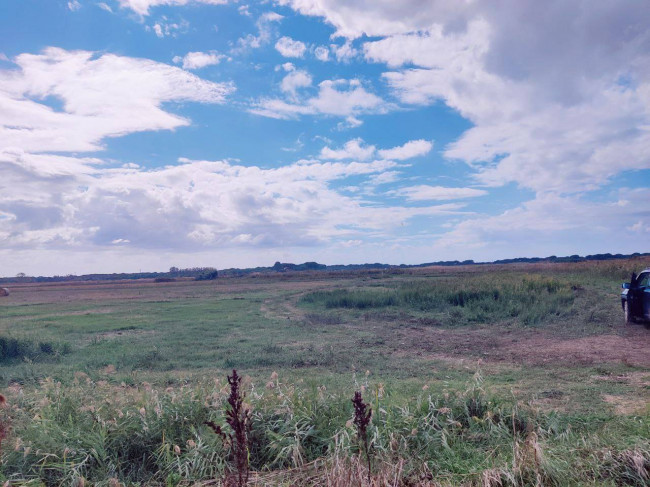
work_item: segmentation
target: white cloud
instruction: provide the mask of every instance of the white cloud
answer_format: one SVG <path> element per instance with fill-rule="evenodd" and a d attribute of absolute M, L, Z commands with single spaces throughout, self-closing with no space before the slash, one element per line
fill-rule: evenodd
<path fill-rule="evenodd" d="M 281 15 L 274 12 L 266 12 L 257 19 L 256 26 L 258 31 L 257 35 L 249 34 L 237 40 L 236 47 L 232 49 L 233 53 L 245 52 L 246 50 L 259 48 L 271 41 L 273 30 L 273 24 L 281 21 L 284 17 Z"/>
<path fill-rule="evenodd" d="M 444 152 L 447 157 L 465 161 L 478 172 L 477 181 L 492 185 L 502 185 L 512 182 L 531 190 L 568 192 L 590 190 L 600 187 L 621 171 L 650 168 L 649 133 L 644 127 L 650 126 L 650 37 L 646 33 L 650 20 L 650 6 L 630 0 L 613 3 L 552 0 L 544 3 L 508 1 L 497 6 L 488 0 L 422 2 L 418 0 L 405 0 L 401 2 L 347 2 L 343 0 L 279 0 L 302 14 L 324 18 L 349 42 L 364 35 L 382 39 L 365 42 L 362 47 L 367 60 L 388 64 L 392 70 L 384 74 L 384 79 L 402 103 L 424 105 L 442 101 L 471 122 L 474 126 Z"/>
<path fill-rule="evenodd" d="M 176 56 L 173 59 L 174 63 L 182 63 L 183 69 L 199 69 L 211 65 L 219 64 L 220 62 L 225 56 L 212 51 L 210 52 L 189 52 L 184 57 Z"/>
<path fill-rule="evenodd" d="M 474 2 L 462 0 L 439 1 L 405 0 L 396 1 L 388 0 L 362 0 L 352 2 L 348 0 L 276 0 L 280 4 L 289 6 L 304 15 L 322 17 L 337 29 L 335 35 L 350 38 L 356 38 L 365 34 L 370 37 L 396 34 L 415 31 L 429 27 L 432 23 L 455 20 L 463 11 L 475 9 Z"/>
<path fill-rule="evenodd" d="M 470 188 L 456 187 L 448 187 L 424 185 L 419 185 L 398 189 L 389 193 L 404 197 L 411 201 L 451 200 L 458 199 L 462 199 L 482 196 L 487 194 L 487 191 Z"/>
<path fill-rule="evenodd" d="M 150 8 L 164 5 L 175 6 L 182 6 L 190 4 L 199 4 L 222 5 L 227 4 L 229 0 L 118 0 L 121 7 L 130 9 L 141 16 L 148 16 Z"/>
<path fill-rule="evenodd" d="M 404 103 L 427 104 L 440 99 L 474 123 L 474 127 L 447 148 L 446 157 L 462 159 L 478 170 L 477 180 L 488 185 L 501 185 L 513 182 L 536 191 L 572 192 L 597 189 L 623 170 L 650 168 L 650 132 L 639 128 L 650 125 L 650 105 L 647 101 L 648 71 L 639 67 L 650 63 L 650 57 L 636 46 L 650 45 L 650 40 L 636 28 L 650 20 L 650 9 L 618 8 L 601 6 L 577 11 L 574 5 L 563 4 L 562 15 L 556 18 L 548 9 L 536 24 L 524 27 L 517 19 L 534 17 L 539 13 L 532 4 L 520 4 L 513 10 L 487 9 L 479 20 L 469 20 L 465 29 L 447 32 L 442 25 L 434 25 L 425 32 L 399 35 L 364 44 L 367 59 L 385 62 L 392 68 L 414 63 L 417 67 L 386 73 L 385 78 Z M 623 87 L 617 82 L 622 72 L 635 80 Z M 581 35 L 574 34 L 568 24 L 580 26 Z M 615 32 L 625 31 L 624 39 L 617 39 Z"/>
<path fill-rule="evenodd" d="M 323 46 L 317 46 L 314 50 L 315 57 L 319 60 L 325 62 L 329 60 L 329 50 L 327 47 Z"/>
<path fill-rule="evenodd" d="M 645 189 L 622 190 L 619 197 L 630 201 L 630 205 L 620 205 L 620 199 L 601 202 L 586 201 L 574 196 L 566 197 L 550 194 L 539 195 L 534 199 L 499 215 L 468 219 L 461 222 L 436 242 L 435 248 L 455 248 L 467 255 L 467 250 L 479 257 L 481 253 L 492 255 L 491 259 L 518 256 L 546 256 L 550 253 L 560 255 L 583 254 L 605 252 L 629 252 L 642 251 L 636 236 L 633 222 L 650 225 L 650 214 L 647 209 L 647 202 L 650 198 L 650 190 Z"/>
<path fill-rule="evenodd" d="M 113 11 L 111 7 L 107 4 L 104 2 L 100 2 L 96 5 L 100 8 L 110 13 L 113 13 Z"/>
<path fill-rule="evenodd" d="M 287 57 L 295 57 L 302 58 L 306 49 L 306 45 L 300 41 L 294 40 L 286 36 L 282 36 L 275 44 L 275 48 L 282 56 Z"/>
<path fill-rule="evenodd" d="M 80 9 L 81 7 L 81 5 L 79 1 L 77 0 L 72 0 L 67 3 L 68 9 L 72 11 L 76 11 Z"/>
<path fill-rule="evenodd" d="M 289 72 L 283 79 L 280 86 L 282 91 L 295 95 L 297 89 L 311 86 L 312 82 L 312 79 L 308 72 L 301 70 L 289 70 Z"/>
<path fill-rule="evenodd" d="M 158 38 L 171 37 L 177 37 L 179 33 L 186 33 L 189 28 L 189 24 L 186 20 L 182 20 L 179 22 L 169 22 L 165 16 L 163 16 L 160 22 L 156 22 L 153 26 L 146 26 L 147 31 L 153 30 Z"/>
<path fill-rule="evenodd" d="M 342 45 L 331 44 L 331 49 L 335 56 L 338 62 L 348 62 L 355 57 L 360 53 L 353 47 L 351 41 L 347 41 Z"/>
<path fill-rule="evenodd" d="M 363 146 L 363 140 L 358 138 L 346 142 L 343 148 L 336 150 L 325 147 L 321 150 L 319 158 L 324 159 L 342 160 L 344 159 L 367 160 L 373 156 L 376 150 L 375 146 L 371 145 Z"/>
<path fill-rule="evenodd" d="M 433 146 L 432 142 L 421 139 L 410 141 L 401 146 L 378 151 L 380 156 L 385 159 L 404 160 L 424 155 L 430 152 Z"/>
<path fill-rule="evenodd" d="M 645 233 L 650 233 L 650 222 L 646 221 L 646 222 L 640 220 L 635 223 L 625 228 L 628 230 L 632 232 L 640 234 Z"/>
<path fill-rule="evenodd" d="M 318 85 L 319 91 L 317 96 L 304 100 L 303 103 L 292 103 L 277 99 L 263 99 L 257 103 L 249 110 L 253 113 L 273 118 L 285 119 L 294 118 L 300 115 L 314 115 L 318 114 L 347 117 L 354 116 L 363 113 L 369 113 L 380 112 L 388 109 L 388 105 L 378 96 L 366 91 L 359 80 L 342 80 L 325 80 Z"/>
<path fill-rule="evenodd" d="M 324 147 L 320 153 L 319 158 L 324 159 L 331 159 L 338 160 L 347 159 L 368 160 L 376 154 L 384 160 L 404 160 L 423 155 L 429 152 L 433 145 L 432 143 L 421 139 L 410 141 L 401 146 L 395 147 L 391 149 L 379 149 L 378 151 L 374 145 L 368 145 L 360 138 L 356 138 L 350 140 L 344 144 L 343 148 L 339 149 L 332 149 L 329 147 Z"/>
<path fill-rule="evenodd" d="M 387 184 L 399 181 L 402 173 L 398 171 L 386 171 L 380 174 L 370 176 L 368 183 L 371 186 L 376 186 L 384 184 Z"/>
<path fill-rule="evenodd" d="M 103 138 L 147 130 L 167 130 L 190 124 L 188 120 L 161 109 L 163 103 L 173 101 L 191 101 L 205 103 L 224 103 L 226 96 L 235 89 L 229 84 L 205 81 L 179 68 L 147 60 L 106 54 L 100 56 L 88 51 L 69 51 L 49 47 L 40 54 L 21 54 L 14 59 L 20 69 L 0 70 L 0 147 L 15 147 L 28 152 L 63 151 L 93 151 L 102 149 L 100 143 Z M 62 109 L 54 109 L 44 103 L 47 98 L 61 100 Z"/>
<path fill-rule="evenodd" d="M 180 164 L 152 170 L 135 167 L 111 167 L 95 159 L 3 152 L 0 156 L 0 204 L 4 210 L 0 222 L 0 248 L 31 248 L 45 246 L 50 250 L 72 247 L 80 251 L 91 248 L 101 249 L 118 243 L 136 249 L 171 249 L 180 251 L 218 246 L 253 246 L 257 248 L 311 245 L 361 235 L 369 231 L 385 231 L 416 216 L 457 214 L 462 205 L 450 204 L 423 208 L 389 207 L 344 196 L 330 187 L 330 183 L 352 176 L 367 178 L 390 172 L 397 164 L 391 161 L 355 162 L 329 162 L 301 161 L 276 169 L 237 165 L 223 161 L 196 161 L 181 159 Z"/>
<path fill-rule="evenodd" d="M 344 121 L 337 123 L 337 130 L 341 131 L 356 128 L 363 125 L 363 121 L 353 116 L 347 116 Z"/>
<path fill-rule="evenodd" d="M 428 26 L 436 17 L 436 13 L 441 10 L 438 6 L 441 2 L 427 2 L 423 4 L 422 0 L 381 1 L 367 0 L 352 2 L 348 0 L 276 0 L 281 5 L 287 5 L 304 15 L 322 17 L 336 28 L 336 36 L 340 36 L 352 38 L 359 37 L 363 34 L 370 36 L 387 35 L 413 30 L 414 25 Z"/>

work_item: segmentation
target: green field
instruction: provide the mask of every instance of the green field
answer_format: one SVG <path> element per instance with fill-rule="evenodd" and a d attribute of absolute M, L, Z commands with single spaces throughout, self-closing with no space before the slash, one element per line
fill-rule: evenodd
<path fill-rule="evenodd" d="M 351 420 L 353 392 L 361 390 L 374 411 L 370 429 L 373 485 L 648 485 L 650 469 L 650 331 L 645 325 L 624 325 L 618 296 L 621 282 L 650 262 L 640 259 L 629 261 L 407 269 L 345 273 L 280 273 L 212 281 L 17 284 L 0 303 L 0 390 L 7 400 L 0 413 L 6 432 L 2 444 L 0 480 L 37 485 L 188 485 L 222 479 L 232 465 L 226 445 L 203 424 L 208 419 L 224 425 L 226 375 L 236 368 L 242 376 L 253 420 L 250 445 L 251 485 L 369 485 Z"/>

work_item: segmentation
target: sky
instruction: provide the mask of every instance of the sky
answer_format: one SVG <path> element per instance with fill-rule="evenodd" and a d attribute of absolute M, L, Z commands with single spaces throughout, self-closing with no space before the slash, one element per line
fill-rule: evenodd
<path fill-rule="evenodd" d="M 171 266 L 255 267 L 287 262 L 415 264 L 443 260 L 489 261 L 501 258 L 650 251 L 650 5 L 646 0 L 348 0 L 0 0 L 0 275 L 61 275 L 100 272 L 166 271 Z"/>

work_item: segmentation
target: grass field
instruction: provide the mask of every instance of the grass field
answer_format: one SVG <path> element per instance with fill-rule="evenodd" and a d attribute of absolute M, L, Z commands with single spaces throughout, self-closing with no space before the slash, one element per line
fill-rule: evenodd
<path fill-rule="evenodd" d="M 185 485 L 222 478 L 230 466 L 224 444 L 202 423 L 209 419 L 223 424 L 226 376 L 234 367 L 243 375 L 253 420 L 250 460 L 254 471 L 251 485 L 369 485 L 350 423 L 354 390 L 362 390 L 373 409 L 371 440 L 372 485 L 649 485 L 650 466 L 650 330 L 643 325 L 624 326 L 619 297 L 620 285 L 632 272 L 650 264 L 647 260 L 409 269 L 356 273 L 290 273 L 212 281 L 67 283 L 14 285 L 8 298 L 0 298 L 0 389 L 8 402 L 0 411 L 5 430 L 0 479 L 37 485 Z"/>

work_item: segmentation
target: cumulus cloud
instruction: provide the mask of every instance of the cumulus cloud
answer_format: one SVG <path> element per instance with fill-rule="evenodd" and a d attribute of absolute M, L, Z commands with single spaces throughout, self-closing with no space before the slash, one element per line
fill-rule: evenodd
<path fill-rule="evenodd" d="M 600 187 L 621 171 L 650 168 L 649 133 L 642 128 L 650 125 L 650 69 L 650 39 L 646 27 L 650 21 L 649 5 L 628 0 L 614 4 L 577 0 L 569 3 L 558 0 L 543 3 L 508 1 L 498 7 L 486 0 L 467 2 L 445 1 L 423 3 L 418 0 L 399 2 L 346 2 L 342 0 L 281 0 L 304 15 L 322 17 L 337 29 L 337 34 L 351 40 L 365 35 L 381 38 L 363 43 L 363 52 L 367 60 L 386 64 L 390 69 L 383 77 L 395 95 L 405 104 L 426 105 L 442 101 L 473 123 L 473 127 L 445 150 L 446 157 L 467 162 L 478 172 L 477 179 L 484 184 L 503 185 L 512 182 L 531 190 L 568 192 L 590 190 Z"/>
<path fill-rule="evenodd" d="M 289 70 L 289 72 L 283 79 L 280 86 L 282 91 L 295 95 L 297 89 L 311 86 L 312 82 L 312 78 L 308 72 L 303 70 L 297 70 L 293 69 Z"/>
<path fill-rule="evenodd" d="M 337 29 L 335 35 L 352 39 L 366 35 L 370 37 L 375 36 L 383 36 L 415 31 L 429 27 L 433 23 L 457 18 L 462 12 L 473 9 L 472 2 L 451 0 L 443 1 L 402 0 L 398 2 L 390 0 L 363 0 L 352 2 L 348 0 L 277 0 L 277 4 L 289 6 L 303 15 L 322 17 Z"/>
<path fill-rule="evenodd" d="M 75 247 L 82 250 L 91 246 L 103 247 L 126 243 L 133 248 L 188 250 L 219 246 L 245 245 L 259 247 L 297 246 L 318 244 L 371 231 L 386 230 L 416 216 L 457 214 L 463 205 L 449 204 L 422 208 L 388 207 L 342 195 L 331 187 L 331 183 L 353 176 L 366 177 L 378 176 L 394 168 L 396 163 L 389 161 L 357 162 L 329 162 L 301 161 L 276 169 L 237 165 L 226 161 L 198 161 L 181 159 L 177 165 L 151 170 L 135 166 L 111 167 L 99 160 L 4 151 L 0 153 L 0 201 L 4 214 L 0 221 L 0 248 L 31 248 L 46 245 L 50 249 Z"/>
<path fill-rule="evenodd" d="M 191 4 L 199 4 L 222 5 L 227 4 L 229 0 L 118 0 L 121 7 L 130 9 L 141 16 L 146 16 L 150 14 L 149 10 L 153 7 L 168 5 L 169 6 L 181 6 Z"/>
<path fill-rule="evenodd" d="M 378 149 L 373 145 L 368 145 L 360 138 L 355 138 L 346 142 L 342 148 L 338 149 L 333 149 L 329 147 L 325 147 L 321 150 L 319 158 L 324 159 L 330 159 L 339 160 L 348 159 L 367 160 L 376 155 L 385 160 L 405 160 L 420 156 L 429 152 L 433 145 L 431 142 L 420 139 L 406 142 L 404 145 L 388 149 Z"/>
<path fill-rule="evenodd" d="M 206 81 L 178 68 L 148 60 L 124 57 L 111 54 L 98 55 L 87 51 L 69 51 L 49 47 L 40 54 L 22 54 L 13 59 L 19 69 L 0 70 L 0 147 L 16 147 L 27 152 L 66 151 L 93 151 L 102 149 L 100 143 L 103 138 L 148 130 L 168 130 L 189 124 L 188 120 L 162 109 L 162 103 L 173 101 L 191 101 L 203 103 L 223 103 L 234 88 L 231 84 Z M 61 109 L 54 108 L 45 102 L 50 99 L 61 100 Z"/>
<path fill-rule="evenodd" d="M 291 39 L 290 37 L 284 36 L 275 43 L 275 48 L 282 56 L 287 57 L 296 57 L 301 58 L 306 50 L 306 46 L 303 42 Z"/>
<path fill-rule="evenodd" d="M 323 148 L 320 153 L 320 159 L 326 159 L 341 160 L 345 159 L 368 160 L 375 154 L 376 148 L 372 145 L 363 146 L 363 140 L 359 138 L 348 141 L 344 144 L 343 148 L 337 150 L 326 147 Z"/>
<path fill-rule="evenodd" d="M 336 58 L 340 62 L 348 62 L 359 54 L 359 53 L 352 45 L 351 41 L 347 41 L 341 45 L 332 44 L 330 47 Z"/>
<path fill-rule="evenodd" d="M 234 53 L 244 52 L 250 49 L 256 49 L 268 44 L 271 40 L 273 29 L 273 25 L 283 19 L 283 16 L 274 12 L 266 12 L 260 16 L 256 22 L 256 26 L 258 31 L 257 35 L 249 34 L 237 40 L 236 47 L 231 50 Z"/>
<path fill-rule="evenodd" d="M 190 52 L 183 56 L 175 56 L 173 59 L 174 63 L 182 63 L 183 69 L 199 69 L 211 65 L 219 64 L 225 56 L 212 51 L 210 52 Z"/>
<path fill-rule="evenodd" d="M 388 106 L 380 97 L 367 91 L 358 79 L 348 80 L 337 79 L 339 80 L 325 80 L 318 85 L 319 92 L 317 96 L 305 99 L 302 103 L 297 103 L 280 99 L 263 99 L 253 105 L 250 112 L 267 117 L 282 119 L 296 118 L 301 115 L 315 115 L 319 114 L 346 117 L 354 116 L 364 113 L 374 113 L 387 110 Z"/>
<path fill-rule="evenodd" d="M 314 54 L 317 59 L 321 61 L 325 62 L 329 60 L 329 50 L 327 47 L 323 46 L 317 46 L 314 50 Z"/>
<path fill-rule="evenodd" d="M 639 45 L 650 45 L 650 38 L 641 34 L 640 25 L 650 20 L 650 9 L 643 9 L 596 6 L 578 11 L 573 5 L 557 19 L 546 10 L 544 15 L 532 4 L 522 4 L 511 10 L 487 13 L 479 20 L 470 20 L 464 30 L 448 33 L 439 24 L 422 33 L 404 34 L 365 44 L 365 52 L 368 59 L 385 62 L 390 66 L 413 65 L 417 67 L 385 73 L 385 79 L 404 103 L 427 104 L 441 99 L 476 125 L 446 149 L 445 156 L 466 161 L 479 171 L 478 180 L 489 185 L 501 185 L 513 182 L 536 191 L 572 192 L 596 189 L 623 170 L 650 168 L 649 133 L 639 128 L 650 124 L 650 107 L 647 102 L 648 74 L 641 66 L 648 65 L 650 58 Z M 520 19 L 534 17 L 540 19 L 524 31 Z M 622 86 L 618 80 L 623 71 L 635 81 Z M 618 31 L 627 32 L 620 41 L 612 42 Z M 581 34 L 576 36 L 572 26 L 580 24 Z M 542 45 L 533 39 L 545 39 Z M 522 39 L 514 44 L 510 39 Z"/>
<path fill-rule="evenodd" d="M 410 141 L 401 146 L 378 151 L 380 156 L 385 159 L 404 160 L 424 155 L 430 152 L 434 143 L 421 139 Z"/>

